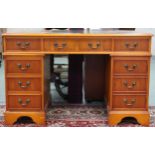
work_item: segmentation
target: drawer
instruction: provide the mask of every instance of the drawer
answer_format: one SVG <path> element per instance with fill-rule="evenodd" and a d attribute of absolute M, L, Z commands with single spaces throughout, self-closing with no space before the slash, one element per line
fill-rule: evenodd
<path fill-rule="evenodd" d="M 8 110 L 41 110 L 42 106 L 42 97 L 39 95 L 8 95 L 8 100 L 7 98 L 8 102 L 7 100 L 8 104 L 7 105 Z"/>
<path fill-rule="evenodd" d="M 41 88 L 41 78 L 7 78 L 7 90 L 10 91 L 39 91 L 43 90 Z"/>
<path fill-rule="evenodd" d="M 41 50 L 41 44 L 40 39 L 34 38 L 26 38 L 18 37 L 16 38 L 6 38 L 6 42 L 5 40 L 6 46 L 5 44 L 6 51 L 14 51 L 12 50 L 19 51 L 26 51 L 24 50 L 29 51 L 37 51 Z"/>
<path fill-rule="evenodd" d="M 114 60 L 114 66 L 113 64 L 114 68 L 113 66 L 114 70 L 114 74 L 148 74 L 148 61 L 146 60 Z"/>
<path fill-rule="evenodd" d="M 134 37 L 135 38 L 129 37 L 127 38 L 123 38 L 115 39 L 114 42 L 114 51 L 147 51 L 151 50 L 148 48 L 150 48 L 149 43 L 149 39 L 142 38 L 138 38 Z"/>
<path fill-rule="evenodd" d="M 127 77 L 114 77 L 113 87 L 113 91 L 124 91 L 122 92 L 129 91 L 143 91 L 143 92 L 147 91 L 147 86 L 148 80 L 147 78 L 143 78 L 131 77 L 133 78 L 129 77 L 131 78 Z"/>
<path fill-rule="evenodd" d="M 45 39 L 44 42 L 44 50 L 51 51 L 75 51 L 76 49 L 76 42 L 72 39 Z"/>
<path fill-rule="evenodd" d="M 26 73 L 24 74 L 29 73 L 33 73 L 33 74 L 37 73 L 41 73 L 42 69 L 41 60 L 22 60 L 22 57 L 21 60 L 6 60 L 6 73 Z"/>
<path fill-rule="evenodd" d="M 112 40 L 108 39 L 103 40 L 99 39 L 84 39 L 86 40 L 81 40 L 79 44 L 79 50 L 82 51 L 111 51 L 112 49 Z"/>
<path fill-rule="evenodd" d="M 147 106 L 147 99 L 146 95 L 113 95 L 113 99 L 112 108 L 114 109 L 118 109 L 122 108 L 129 109 L 129 110 L 135 108 L 143 109 L 145 110 Z"/>

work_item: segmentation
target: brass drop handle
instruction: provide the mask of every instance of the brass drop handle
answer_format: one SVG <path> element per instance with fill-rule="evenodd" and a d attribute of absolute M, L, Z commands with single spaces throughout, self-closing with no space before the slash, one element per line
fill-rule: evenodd
<path fill-rule="evenodd" d="M 129 89 L 133 89 L 136 85 L 136 81 L 132 81 L 131 85 L 128 84 L 128 81 L 124 81 L 123 84 Z"/>
<path fill-rule="evenodd" d="M 96 49 L 100 47 L 100 43 L 98 41 L 96 44 L 90 43 L 88 43 L 88 47 L 92 49 Z"/>
<path fill-rule="evenodd" d="M 54 47 L 58 49 L 62 49 L 66 47 L 68 45 L 66 43 L 58 44 L 59 43 L 54 43 Z"/>
<path fill-rule="evenodd" d="M 132 101 L 130 101 L 126 98 L 123 99 L 124 104 L 128 106 L 132 106 L 136 103 L 136 99 L 134 98 L 130 100 Z"/>
<path fill-rule="evenodd" d="M 19 87 L 24 89 L 29 87 L 30 83 L 31 84 L 29 80 L 28 82 L 27 80 L 26 85 L 22 85 L 22 83 L 23 82 L 19 81 L 18 82 Z"/>
<path fill-rule="evenodd" d="M 134 43 L 125 43 L 126 48 L 128 48 L 130 50 L 134 50 L 138 45 L 138 43 L 136 42 Z"/>
<path fill-rule="evenodd" d="M 130 66 L 127 64 L 124 65 L 125 69 L 127 69 L 129 71 L 133 71 L 137 68 L 137 64 L 132 64 L 134 65 Z"/>
<path fill-rule="evenodd" d="M 19 97 L 18 102 L 19 104 L 23 106 L 27 106 L 31 101 L 28 97 L 24 103 L 23 100 L 20 98 Z"/>
<path fill-rule="evenodd" d="M 30 42 L 17 42 L 16 45 L 22 49 L 24 49 L 22 50 L 26 49 L 30 46 Z"/>
<path fill-rule="evenodd" d="M 29 67 L 30 69 L 30 64 L 26 64 L 24 68 L 22 65 L 23 64 L 17 64 L 17 67 L 22 71 L 26 71 Z"/>

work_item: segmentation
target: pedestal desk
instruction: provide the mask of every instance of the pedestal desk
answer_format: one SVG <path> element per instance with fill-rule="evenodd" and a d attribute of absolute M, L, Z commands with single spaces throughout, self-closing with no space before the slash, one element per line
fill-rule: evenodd
<path fill-rule="evenodd" d="M 6 98 L 6 110 L 4 114 L 6 124 L 13 124 L 19 117 L 26 116 L 32 118 L 33 121 L 38 124 L 44 124 L 46 117 L 46 111 L 48 103 L 52 102 L 49 94 L 50 64 L 49 56 L 52 54 L 71 54 L 75 55 L 79 54 L 88 55 L 99 55 L 104 57 L 105 63 L 105 86 L 103 94 L 107 104 L 108 114 L 108 121 L 109 125 L 116 125 L 123 119 L 127 117 L 133 117 L 141 124 L 145 126 L 149 126 L 149 116 L 148 105 L 150 70 L 151 44 L 151 34 L 125 33 L 105 33 L 102 32 L 98 33 L 37 33 L 33 34 L 27 33 L 20 33 L 14 34 L 10 33 L 3 34 L 3 46 L 4 52 L 3 52 L 5 67 Z"/>

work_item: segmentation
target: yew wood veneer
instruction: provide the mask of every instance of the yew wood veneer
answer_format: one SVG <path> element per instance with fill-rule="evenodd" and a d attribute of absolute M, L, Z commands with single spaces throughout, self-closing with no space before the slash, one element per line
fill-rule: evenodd
<path fill-rule="evenodd" d="M 3 54 L 5 62 L 5 72 L 6 94 L 6 110 L 4 114 L 6 124 L 12 124 L 17 121 L 18 118 L 25 116 L 30 117 L 38 124 L 44 124 L 46 119 L 46 109 L 49 102 L 51 102 L 49 92 L 50 66 L 50 54 L 70 54 L 99 55 L 104 58 L 103 60 L 103 73 L 96 75 L 101 75 L 105 82 L 98 85 L 104 87 L 100 93 L 100 97 L 103 93 L 103 97 L 106 100 L 108 112 L 108 121 L 109 125 L 116 125 L 123 119 L 127 117 L 134 117 L 141 124 L 147 126 L 149 125 L 148 99 L 149 93 L 150 66 L 151 48 L 151 34 L 123 33 L 122 34 L 116 33 L 106 34 L 102 33 L 98 34 L 85 33 L 57 34 L 45 34 L 41 33 L 35 34 L 7 34 L 3 34 L 3 47 L 4 51 Z M 95 82 L 92 81 L 92 85 L 97 83 L 97 77 L 95 77 Z M 94 73 L 90 70 L 89 70 L 89 75 Z M 98 89 L 94 85 L 94 89 Z M 98 71 L 102 70 L 101 67 Z"/>

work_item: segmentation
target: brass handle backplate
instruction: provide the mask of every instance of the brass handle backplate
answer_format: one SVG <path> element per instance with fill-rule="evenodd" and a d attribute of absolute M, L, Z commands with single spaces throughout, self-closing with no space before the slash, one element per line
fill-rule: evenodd
<path fill-rule="evenodd" d="M 136 42 L 134 43 L 125 43 L 125 47 L 129 49 L 129 50 L 133 50 L 136 49 L 137 45 L 138 47 L 138 43 Z"/>
<path fill-rule="evenodd" d="M 136 103 L 136 99 L 134 98 L 129 101 L 127 98 L 124 98 L 123 100 L 124 104 L 128 106 L 132 106 Z"/>
<path fill-rule="evenodd" d="M 24 103 L 23 100 L 20 98 L 19 97 L 18 102 L 19 104 L 23 106 L 27 106 L 31 101 L 28 97 Z"/>
<path fill-rule="evenodd" d="M 30 68 L 30 64 L 26 64 L 24 68 L 22 65 L 23 64 L 17 64 L 17 66 L 21 71 L 25 71 L 29 69 L 27 68 Z"/>
<path fill-rule="evenodd" d="M 30 46 L 30 42 L 17 42 L 16 45 L 22 49 L 24 49 L 22 50 L 26 49 Z"/>
<path fill-rule="evenodd" d="M 133 71 L 137 68 L 137 64 L 134 64 L 130 66 L 128 64 L 124 64 L 125 69 L 129 71 Z"/>
<path fill-rule="evenodd" d="M 125 86 L 129 89 L 133 89 L 136 85 L 136 81 L 132 81 L 130 85 L 128 82 L 129 81 L 125 81 L 123 82 L 124 86 Z"/>
<path fill-rule="evenodd" d="M 88 43 L 88 47 L 92 49 L 98 49 L 100 47 L 100 43 L 98 41 L 96 44 L 90 43 Z"/>
<path fill-rule="evenodd" d="M 58 44 L 60 43 L 54 43 L 54 47 L 58 49 L 63 49 L 68 46 L 67 45 L 66 43 Z"/>
<path fill-rule="evenodd" d="M 29 87 L 31 83 L 29 82 L 31 81 L 27 81 L 25 85 L 22 85 L 24 84 L 20 81 L 18 81 L 18 83 L 19 87 L 24 89 Z"/>

